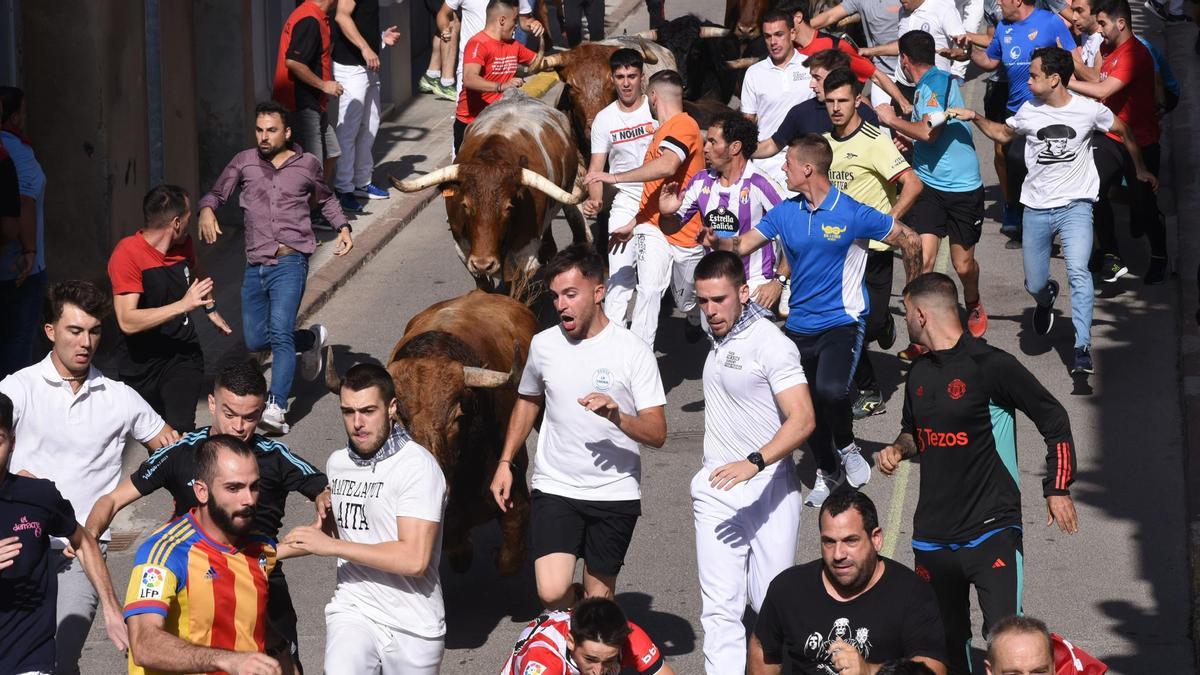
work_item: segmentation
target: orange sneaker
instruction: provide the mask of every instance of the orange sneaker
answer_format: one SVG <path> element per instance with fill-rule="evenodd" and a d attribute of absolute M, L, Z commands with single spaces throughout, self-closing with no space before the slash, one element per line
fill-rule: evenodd
<path fill-rule="evenodd" d="M 981 300 L 974 303 L 969 303 L 966 305 L 967 311 L 967 326 L 970 333 L 976 338 L 980 338 L 986 333 L 988 326 L 988 317 Z"/>
<path fill-rule="evenodd" d="M 906 348 L 898 353 L 898 357 L 903 361 L 907 362 L 911 362 L 929 351 L 927 348 L 915 343 L 910 343 Z"/>

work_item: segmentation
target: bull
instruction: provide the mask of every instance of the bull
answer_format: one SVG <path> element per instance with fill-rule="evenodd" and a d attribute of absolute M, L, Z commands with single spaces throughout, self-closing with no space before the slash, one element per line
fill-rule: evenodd
<path fill-rule="evenodd" d="M 453 570 L 462 574 L 470 568 L 473 557 L 471 528 L 498 519 L 503 541 L 493 561 L 501 575 L 512 575 L 524 564 L 529 514 L 529 497 L 522 472 L 515 472 L 511 508 L 501 513 L 489 490 L 517 394 L 515 386 L 523 369 L 531 341 L 538 328 L 534 315 L 525 305 L 506 296 L 477 291 L 432 305 L 411 318 L 385 365 L 395 384 L 399 420 L 417 443 L 429 450 L 439 462 L 449 488 L 443 531 L 443 549 Z M 325 382 L 336 395 L 340 390 L 340 380 L 332 366 L 332 350 L 327 350 Z M 514 461 L 526 467 L 527 450 L 521 447 Z"/>
<path fill-rule="evenodd" d="M 702 20 L 692 13 L 675 18 L 656 29 L 640 32 L 635 36 L 653 40 L 670 50 L 675 59 L 679 73 L 684 82 L 684 99 L 695 102 L 707 94 L 714 93 L 721 102 L 728 102 L 734 93 L 733 81 L 726 63 L 739 57 L 741 52 L 737 39 L 732 36 L 732 30 Z"/>
<path fill-rule="evenodd" d="M 416 179 L 401 181 L 391 176 L 392 183 L 402 192 L 415 192 L 435 185 L 441 188 L 457 253 L 481 289 L 492 290 L 529 277 L 557 250 L 549 224 L 562 209 L 578 242 L 587 239 L 586 225 L 576 205 L 581 201 L 584 189 L 576 184 L 581 160 L 569 120 L 563 113 L 517 89 L 511 89 L 489 106 L 467 127 L 455 163 Z"/>

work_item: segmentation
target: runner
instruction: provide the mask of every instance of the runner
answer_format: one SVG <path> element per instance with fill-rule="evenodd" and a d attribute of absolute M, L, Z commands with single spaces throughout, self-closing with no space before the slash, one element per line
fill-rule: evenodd
<path fill-rule="evenodd" d="M 1074 77 L 1076 81 L 1095 82 L 1100 81 L 1100 66 L 1102 62 L 1101 49 L 1104 43 L 1104 36 L 1099 30 L 1092 8 L 1092 0 L 1072 0 L 1071 8 L 1072 16 L 1072 26 L 1079 34 L 1081 42 L 1078 54 L 1073 56 L 1075 63 L 1075 73 Z"/>
<path fill-rule="evenodd" d="M 546 413 L 540 429 L 531 482 L 531 548 L 539 598 L 548 609 L 565 609 L 580 600 L 580 589 L 572 585 L 577 559 L 584 559 L 583 591 L 589 597 L 612 597 L 641 509 L 639 444 L 659 448 L 666 442 L 665 396 L 655 357 L 647 344 L 605 316 L 601 307 L 604 296 L 604 261 L 591 245 L 580 243 L 560 251 L 543 269 L 560 323 L 537 334 L 531 344 L 491 491 L 502 511 L 509 508 L 515 456 L 525 442 L 543 406 Z"/>
<path fill-rule="evenodd" d="M 867 56 L 880 55 L 896 56 L 900 55 L 898 39 L 910 32 L 919 30 L 931 35 L 938 49 L 948 49 L 960 37 L 966 33 L 958 10 L 953 0 L 901 0 L 901 7 L 897 40 L 864 49 L 862 53 Z M 916 81 L 907 75 L 902 67 L 897 67 L 896 78 L 902 92 L 916 104 L 914 93 Z M 953 68 L 953 62 L 946 56 L 936 55 L 935 65 L 938 69 L 948 72 Z"/>
<path fill-rule="evenodd" d="M 606 598 L 590 598 L 580 602 L 573 610 L 562 610 L 544 613 L 525 627 L 499 675 L 608 675 L 632 670 L 640 675 L 673 675 L 674 671 L 667 663 L 660 650 L 640 627 L 628 620 L 615 602 Z"/>
<path fill-rule="evenodd" d="M 703 240 L 707 247 L 746 255 L 779 237 L 792 272 L 790 308 L 785 330 L 797 347 L 814 402 L 815 428 L 808 442 L 817 457 L 819 472 L 806 504 L 819 505 L 847 473 L 853 486 L 861 486 L 869 480 L 870 469 L 854 440 L 850 411 L 849 388 L 862 340 L 864 315 L 869 308 L 863 277 L 867 252 L 863 239 L 878 239 L 901 248 L 907 278 L 919 274 L 921 255 L 919 237 L 900 221 L 857 202 L 829 182 L 832 151 L 826 138 L 809 134 L 789 145 L 786 167 L 790 188 L 801 194 L 772 208 L 748 234 L 723 239 L 707 228 Z M 853 97 L 839 104 L 848 107 Z"/>
<path fill-rule="evenodd" d="M 913 545 L 916 569 L 933 587 L 945 627 L 950 673 L 969 674 L 971 627 L 969 593 L 973 584 L 983 616 L 983 636 L 1002 618 L 1022 612 L 1023 560 L 1023 530 L 1014 411 L 1020 410 L 1033 421 L 1046 442 L 1046 472 L 1043 485 L 1049 524 L 1055 523 L 1068 535 L 1078 531 L 1078 519 L 1069 492 L 1075 473 L 1075 452 L 1068 417 L 1062 406 L 1016 358 L 963 332 L 959 317 L 957 290 L 949 276 L 928 272 L 910 283 L 903 293 L 909 332 L 932 352 L 913 364 L 906 382 L 902 430 L 895 443 L 881 450 L 878 463 L 883 474 L 892 475 L 900 461 L 920 456 L 920 491 L 913 523 Z"/>
<path fill-rule="evenodd" d="M 772 8 L 762 15 L 760 24 L 769 56 L 746 69 L 740 96 L 742 113 L 751 121 L 756 123 L 760 141 L 769 138 L 778 128 L 788 111 L 794 106 L 814 96 L 809 84 L 810 74 L 805 64 L 806 59 L 793 44 L 794 27 L 793 14 Z M 755 162 L 772 180 L 782 184 L 785 180 L 782 170 L 785 157 L 782 151 Z"/>
<path fill-rule="evenodd" d="M 705 434 L 703 466 L 691 480 L 698 571 L 701 587 L 705 669 L 709 675 L 746 672 L 746 633 L 742 619 L 747 603 L 757 614 L 771 579 L 793 564 L 800 523 L 801 497 L 796 480 L 792 452 L 801 446 L 814 427 L 812 403 L 796 346 L 770 321 L 770 313 L 751 299 L 741 260 L 728 251 L 709 253 L 696 268 L 697 299 L 709 325 L 713 343 L 704 365 Z"/>
<path fill-rule="evenodd" d="M 453 131 L 453 150 L 456 155 L 463 140 L 466 128 L 489 104 L 499 100 L 504 90 L 524 85 L 524 79 L 516 76 L 518 65 L 529 65 L 537 55 L 512 37 L 518 18 L 516 0 L 489 0 L 487 7 L 487 22 L 481 30 L 467 41 L 463 57 L 462 84 L 459 94 Z"/>
<path fill-rule="evenodd" d="M 900 0 L 845 0 L 812 18 L 811 25 L 815 30 L 822 30 L 856 14 L 860 16 L 862 29 L 865 35 L 868 47 L 875 47 L 897 40 L 899 33 L 899 14 L 901 7 Z M 871 58 L 874 64 L 890 78 L 896 80 L 898 76 L 898 59 L 894 56 L 878 55 Z M 871 88 L 870 101 L 872 106 L 894 101 L 893 95 L 876 86 Z M 896 102 L 903 107 L 910 105 L 908 99 Z"/>

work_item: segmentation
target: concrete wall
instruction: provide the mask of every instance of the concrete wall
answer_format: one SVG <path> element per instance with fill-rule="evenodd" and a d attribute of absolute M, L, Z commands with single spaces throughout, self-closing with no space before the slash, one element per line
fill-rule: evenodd
<path fill-rule="evenodd" d="M 161 38 L 160 42 L 163 140 L 163 156 L 164 162 L 163 181 L 185 187 L 193 197 L 193 201 L 198 201 L 197 192 L 200 188 L 199 171 L 199 139 L 197 123 L 198 90 L 196 80 L 195 56 L 193 31 L 194 17 L 192 4 L 185 2 L 168 1 L 160 3 L 160 20 Z"/>
<path fill-rule="evenodd" d="M 255 47 L 251 29 L 249 0 L 193 0 L 193 11 L 196 105 L 197 146 L 200 190 L 207 190 L 233 155 L 251 145 L 252 130 L 250 117 L 254 103 L 253 51 Z"/>

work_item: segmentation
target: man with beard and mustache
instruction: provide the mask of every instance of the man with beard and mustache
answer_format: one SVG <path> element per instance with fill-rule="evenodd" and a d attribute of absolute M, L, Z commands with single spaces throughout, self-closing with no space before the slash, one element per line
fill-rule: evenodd
<path fill-rule="evenodd" d="M 327 636 L 324 667 L 326 673 L 402 673 L 406 675 L 435 675 L 440 667 L 444 650 L 445 618 L 439 571 L 443 519 L 448 489 L 439 463 L 427 449 L 414 442 L 398 420 L 394 380 L 385 368 L 376 364 L 357 364 L 348 370 L 339 387 L 340 405 L 349 444 L 329 457 L 327 468 L 332 494 L 331 509 L 320 513 L 316 524 L 295 528 L 282 541 L 312 555 L 338 558 L 336 591 L 326 608 Z"/>
<path fill-rule="evenodd" d="M 531 482 L 531 546 L 539 598 L 548 609 L 566 609 L 585 596 L 611 598 L 640 513 L 640 444 L 660 448 L 666 441 L 665 396 L 656 360 L 649 345 L 605 315 L 602 306 L 606 290 L 604 260 L 591 245 L 580 243 L 559 252 L 545 267 L 545 276 L 560 323 L 537 334 L 532 341 L 491 490 L 502 511 L 509 508 L 514 469 L 513 459 L 523 446 L 543 406 L 545 413 L 539 435 Z M 572 584 L 578 557 L 584 559 L 583 588 Z"/>
<path fill-rule="evenodd" d="M 314 198 L 338 232 L 334 256 L 346 255 L 352 248 L 351 228 L 340 206 L 325 184 L 320 161 L 293 144 L 287 109 L 275 102 L 259 103 L 255 111 L 255 134 L 257 147 L 239 152 L 221 173 L 211 190 L 200 201 L 198 219 L 201 240 L 211 245 L 222 232 L 214 211 L 226 202 L 238 187 L 241 191 L 240 204 L 243 208 L 247 262 L 241 295 L 245 345 L 250 351 L 272 350 L 272 381 L 266 409 L 259 424 L 269 433 L 286 434 L 289 430 L 285 417 L 297 364 L 297 352 L 304 352 L 298 363 L 301 376 L 313 380 L 322 372 L 322 349 L 327 338 L 326 328 L 316 323 L 307 330 L 295 330 L 296 315 L 305 289 L 310 257 L 316 245 L 308 202 Z"/>
<path fill-rule="evenodd" d="M 136 675 L 164 672 L 198 672 L 221 671 L 238 674 L 271 675 L 281 672 L 280 663 L 264 653 L 267 616 L 267 578 L 277 560 L 304 553 L 287 545 L 276 546 L 273 539 L 252 533 L 261 481 L 254 451 L 243 440 L 231 435 L 215 435 L 201 444 L 196 454 L 196 476 L 193 488 L 198 506 L 160 528 L 139 547 L 128 587 L 124 614 L 130 637 L 129 674 Z"/>
<path fill-rule="evenodd" d="M 748 662 L 750 675 L 779 675 L 786 657 L 793 673 L 809 675 L 876 673 L 881 664 L 901 657 L 924 663 L 938 675 L 947 674 L 943 627 L 932 590 L 922 578 L 899 563 L 878 554 L 884 538 L 874 503 L 864 494 L 854 490 L 842 490 L 828 497 L 821 507 L 819 524 L 822 558 L 781 572 L 770 584 L 751 638 Z M 809 638 L 814 634 L 831 636 L 817 648 Z"/>

